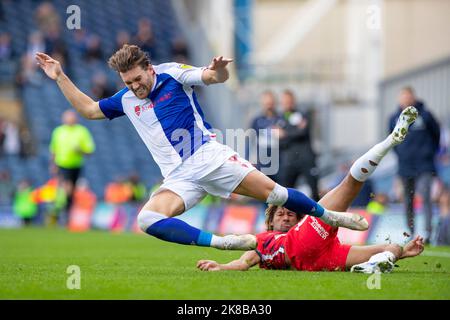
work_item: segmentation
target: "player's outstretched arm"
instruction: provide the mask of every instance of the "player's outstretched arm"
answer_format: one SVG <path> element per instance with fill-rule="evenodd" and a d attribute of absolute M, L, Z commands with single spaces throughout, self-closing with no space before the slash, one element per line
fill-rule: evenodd
<path fill-rule="evenodd" d="M 84 117 L 88 119 L 104 119 L 105 117 L 99 106 L 99 103 L 94 101 L 88 96 L 78 89 L 63 71 L 59 62 L 46 54 L 38 52 L 36 55 L 37 62 L 41 69 L 45 72 L 47 76 L 53 80 L 55 80 L 63 94 L 73 107 Z"/>
<path fill-rule="evenodd" d="M 222 83 L 226 81 L 229 77 L 229 72 L 226 68 L 228 64 L 234 60 L 225 58 L 223 56 L 219 56 L 214 58 L 208 68 L 204 69 L 202 75 L 202 80 L 205 84 L 210 85 L 208 84 Z"/>
<path fill-rule="evenodd" d="M 232 261 L 226 264 L 219 264 L 218 262 L 210 260 L 202 260 L 198 261 L 197 266 L 200 270 L 205 271 L 216 271 L 227 270 L 246 271 L 250 268 L 259 263 L 260 258 L 256 251 L 252 250 L 253 251 L 248 251 L 243 254 L 239 259 Z"/>

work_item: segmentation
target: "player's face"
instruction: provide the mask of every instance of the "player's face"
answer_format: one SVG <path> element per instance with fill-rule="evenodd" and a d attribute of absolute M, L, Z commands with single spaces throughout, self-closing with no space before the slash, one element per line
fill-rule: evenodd
<path fill-rule="evenodd" d="M 297 223 L 298 223 L 298 221 L 296 213 L 282 207 L 281 207 L 279 208 L 278 208 L 274 215 L 273 222 L 272 220 L 273 230 L 275 231 L 286 232 Z"/>
<path fill-rule="evenodd" d="M 143 69 L 141 66 L 137 66 L 132 69 L 126 72 L 120 74 L 121 77 L 126 86 L 140 99 L 146 99 L 150 93 L 153 83 L 154 70 L 150 65 L 147 69 Z"/>

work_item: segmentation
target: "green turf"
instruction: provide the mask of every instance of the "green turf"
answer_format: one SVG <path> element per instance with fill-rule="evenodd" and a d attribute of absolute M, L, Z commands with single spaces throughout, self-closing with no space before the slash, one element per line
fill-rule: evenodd
<path fill-rule="evenodd" d="M 113 234 L 105 232 L 70 233 L 66 231 L 33 228 L 16 230 L 0 230 L 0 299 L 233 299 L 429 299 L 450 299 L 450 247 L 426 248 L 425 253 L 445 253 L 438 257 L 422 256 L 412 259 L 399 261 L 394 273 L 381 275 L 381 289 L 368 290 L 366 283 L 369 275 L 336 272 L 267 271 L 254 268 L 247 272 L 201 272 L 195 268 L 196 261 L 205 257 L 223 262 L 239 257 L 240 252 L 226 252 L 213 249 L 171 244 L 144 235 L 130 234 Z M 78 265 L 81 270 L 81 290 L 67 290 L 66 281 L 69 276 L 66 272 L 69 265 Z"/>

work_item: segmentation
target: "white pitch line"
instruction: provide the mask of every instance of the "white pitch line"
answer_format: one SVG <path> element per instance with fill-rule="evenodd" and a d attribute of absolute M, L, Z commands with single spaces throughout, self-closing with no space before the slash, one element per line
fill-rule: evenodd
<path fill-rule="evenodd" d="M 425 256 L 436 257 L 450 258 L 450 252 L 436 252 L 430 251 L 432 252 L 424 251 L 421 255 Z"/>

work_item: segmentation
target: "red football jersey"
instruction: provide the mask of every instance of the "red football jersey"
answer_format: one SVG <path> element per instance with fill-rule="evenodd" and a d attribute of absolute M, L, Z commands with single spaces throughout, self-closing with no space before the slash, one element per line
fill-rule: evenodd
<path fill-rule="evenodd" d="M 290 267 L 286 264 L 285 257 L 286 253 L 285 252 L 286 233 L 270 231 L 262 233 L 256 235 L 257 239 L 257 247 L 256 251 L 261 259 L 259 264 L 260 268 L 269 269 L 286 269 Z"/>

